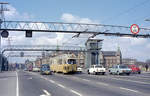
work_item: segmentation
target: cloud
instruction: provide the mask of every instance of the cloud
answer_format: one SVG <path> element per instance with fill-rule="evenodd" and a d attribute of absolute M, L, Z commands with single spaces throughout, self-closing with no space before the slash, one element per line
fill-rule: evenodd
<path fill-rule="evenodd" d="M 18 12 L 16 8 L 10 5 L 8 5 L 6 6 L 9 11 L 7 11 L 5 12 L 5 16 L 6 20 L 22 20 L 20 21 L 25 20 L 30 20 L 34 18 L 34 15 L 32 14 L 28 14 L 30 13 L 24 12 L 22 13 Z"/>
<path fill-rule="evenodd" d="M 82 18 L 78 16 L 75 16 L 69 13 L 64 13 L 63 15 L 62 13 L 61 20 L 65 22 L 66 22 L 70 23 L 68 22 L 73 23 L 84 23 L 95 24 L 99 22 L 92 20 L 88 18 Z"/>

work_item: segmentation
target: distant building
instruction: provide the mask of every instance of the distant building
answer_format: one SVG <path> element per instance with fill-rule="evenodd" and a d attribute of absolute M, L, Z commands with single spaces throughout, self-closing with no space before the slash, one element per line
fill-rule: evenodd
<path fill-rule="evenodd" d="M 41 58 L 37 58 L 35 62 L 36 67 L 40 68 L 42 63 L 42 59 Z"/>
<path fill-rule="evenodd" d="M 113 66 L 114 65 L 118 64 L 122 64 L 122 55 L 119 47 L 117 51 L 101 51 L 100 56 L 100 65 L 101 63 L 104 67 L 108 68 Z"/>
<path fill-rule="evenodd" d="M 0 71 L 8 71 L 8 61 L 6 57 L 0 54 L 0 59 L 1 57 L 0 62 Z"/>
<path fill-rule="evenodd" d="M 85 54 L 83 52 L 79 52 L 77 55 L 77 66 L 82 67 L 86 66 L 84 65 L 85 63 Z"/>
<path fill-rule="evenodd" d="M 50 57 L 44 57 L 46 58 L 42 58 L 42 64 L 49 64 L 49 61 Z"/>
<path fill-rule="evenodd" d="M 128 58 L 123 58 L 122 60 L 122 64 L 129 65 L 134 65 L 138 62 L 137 61 L 136 59 Z"/>

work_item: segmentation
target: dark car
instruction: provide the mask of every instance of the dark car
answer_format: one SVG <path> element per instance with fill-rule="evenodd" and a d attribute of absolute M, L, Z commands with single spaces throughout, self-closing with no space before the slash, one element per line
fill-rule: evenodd
<path fill-rule="evenodd" d="M 51 75 L 52 74 L 50 68 L 49 64 L 42 64 L 40 71 L 41 75 Z"/>
<path fill-rule="evenodd" d="M 132 71 L 132 73 L 136 73 L 140 74 L 141 72 L 140 68 L 138 66 L 134 65 L 128 65 L 128 66 Z"/>

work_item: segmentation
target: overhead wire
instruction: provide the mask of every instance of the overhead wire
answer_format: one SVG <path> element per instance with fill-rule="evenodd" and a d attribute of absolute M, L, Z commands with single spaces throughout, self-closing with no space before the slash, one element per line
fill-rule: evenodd
<path fill-rule="evenodd" d="M 146 3 L 150 1 L 150 0 L 146 0 L 142 2 L 141 2 L 138 4 L 126 10 L 125 11 L 118 14 L 103 21 L 101 22 L 108 22 L 106 21 L 116 20 L 116 17 L 118 20 L 118 16 L 119 17 L 130 12 L 134 11 L 134 10 L 138 8 L 136 7 L 144 6 L 146 4 L 148 4 Z"/>

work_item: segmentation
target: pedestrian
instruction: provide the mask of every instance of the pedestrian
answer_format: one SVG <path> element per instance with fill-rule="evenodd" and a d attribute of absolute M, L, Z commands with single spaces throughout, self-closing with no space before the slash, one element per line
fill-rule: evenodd
<path fill-rule="evenodd" d="M 145 65 L 146 73 L 148 70 L 148 66 L 149 68 L 148 64 Z"/>

